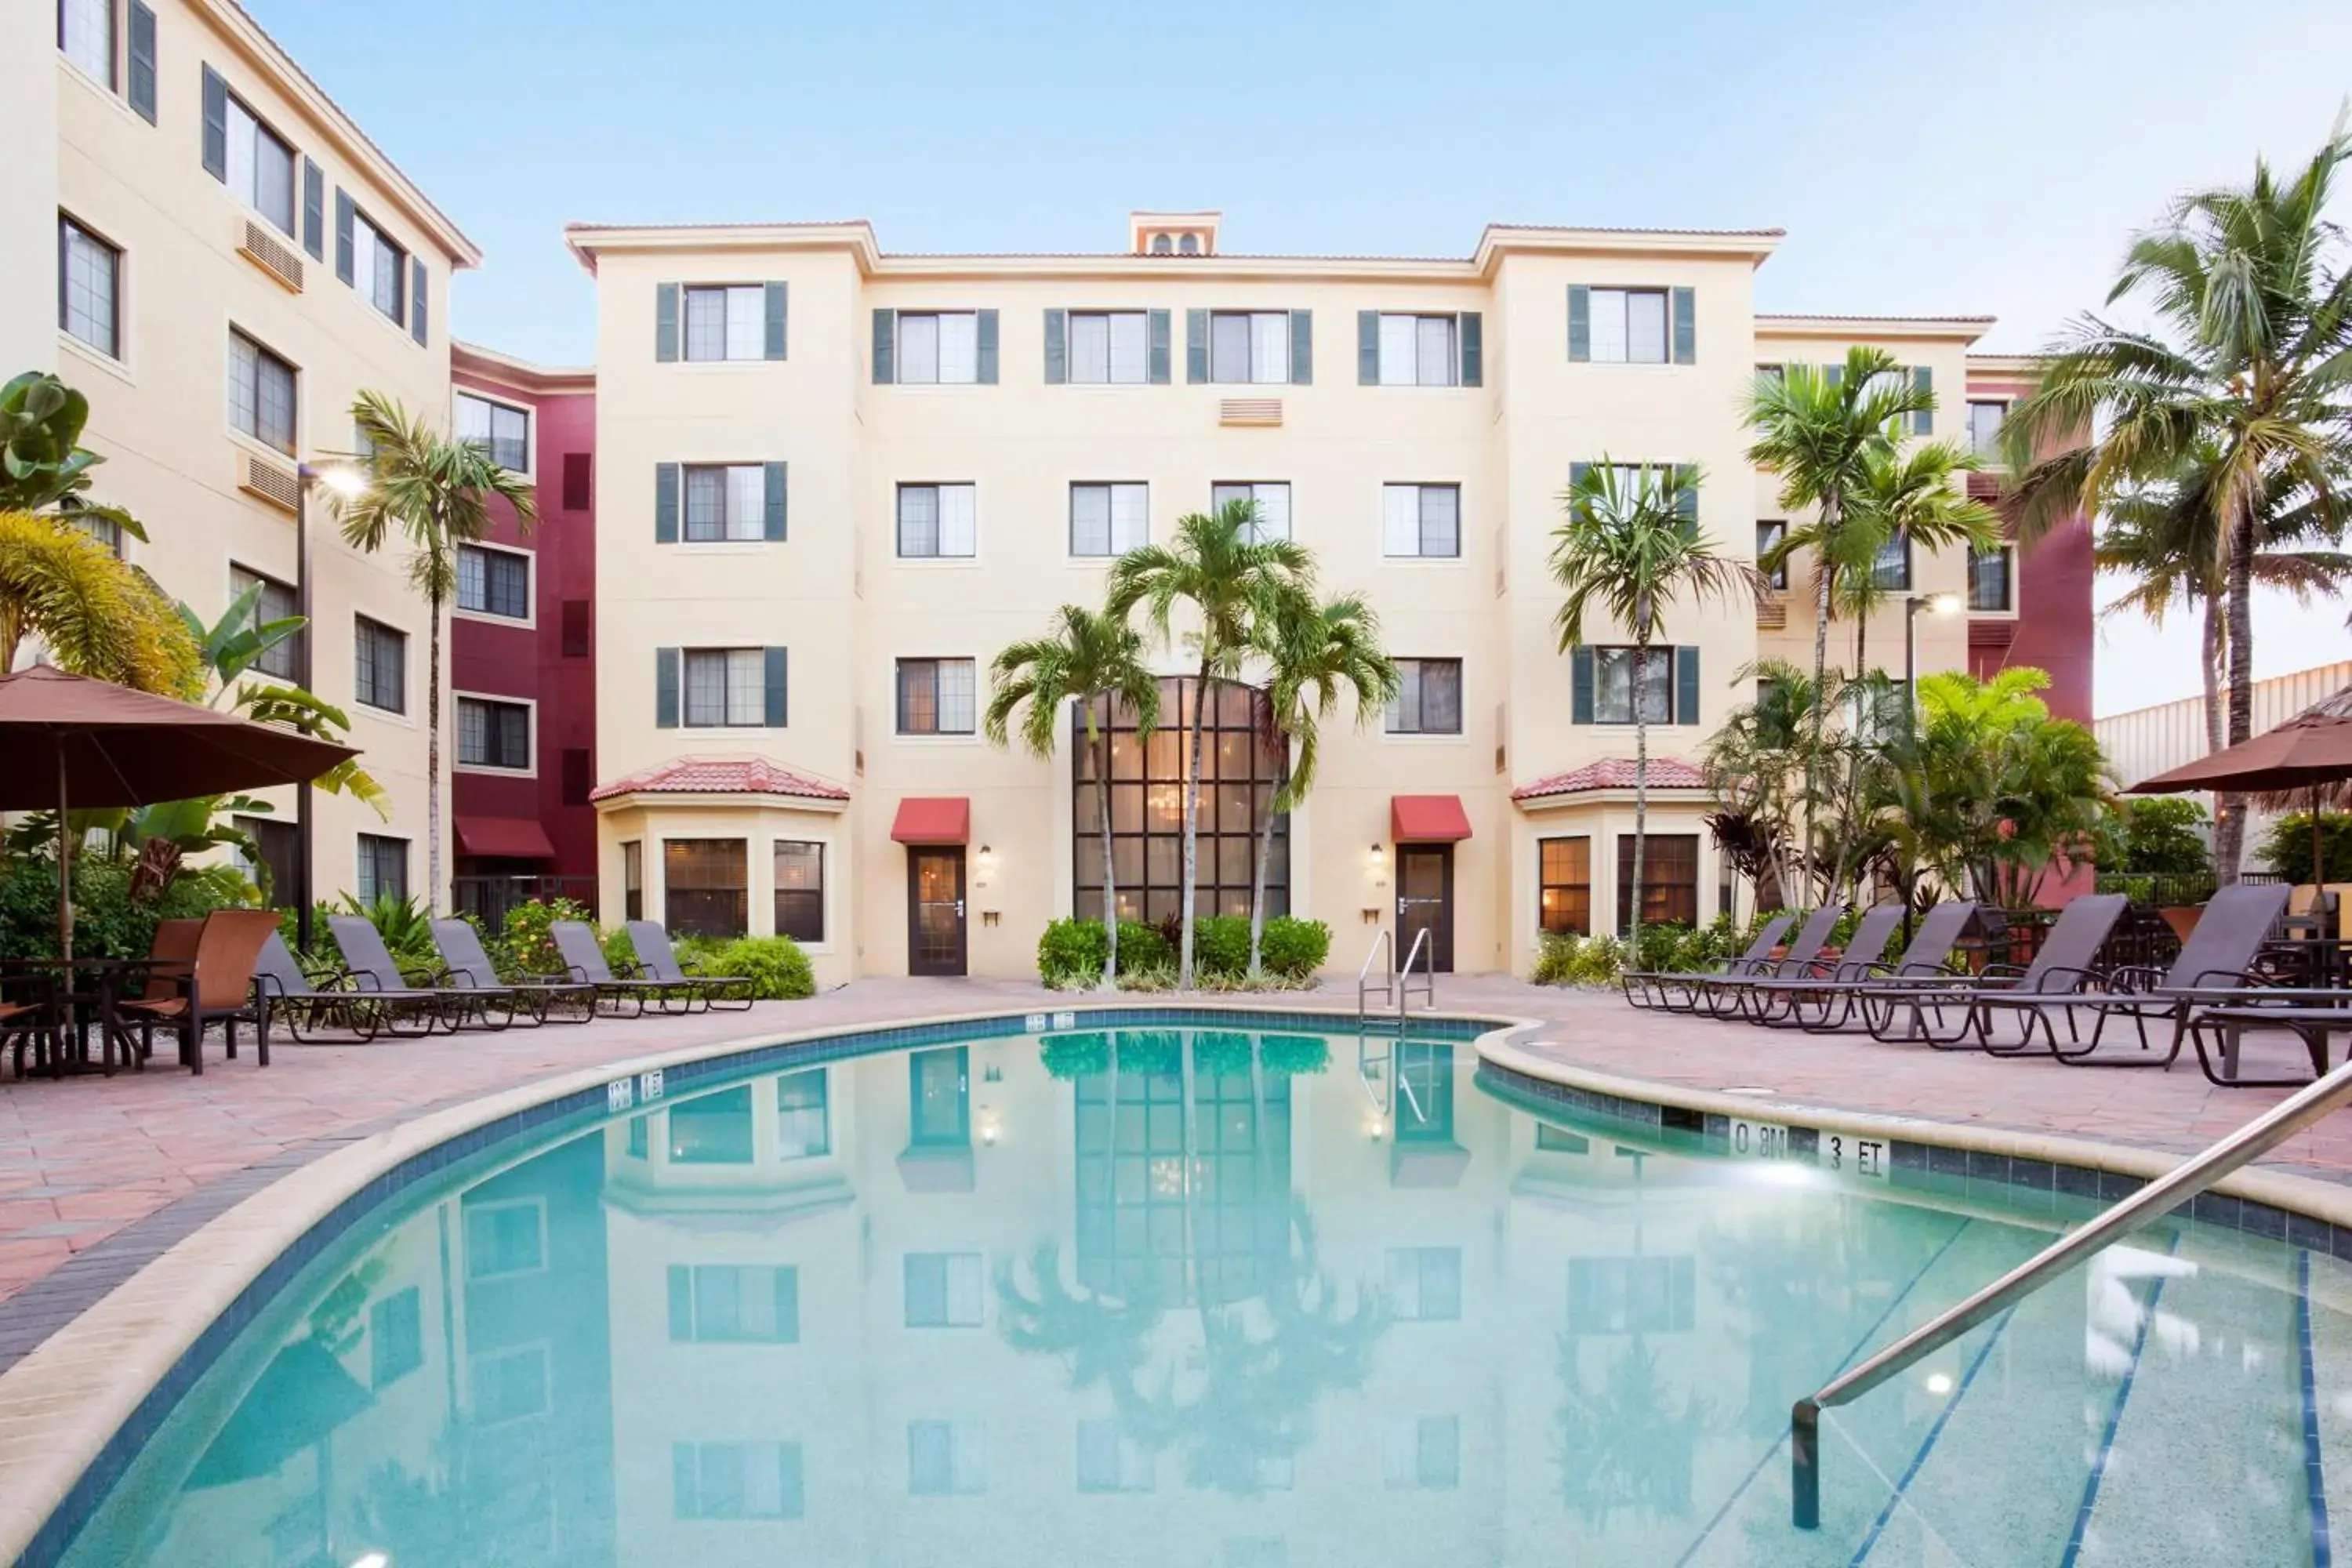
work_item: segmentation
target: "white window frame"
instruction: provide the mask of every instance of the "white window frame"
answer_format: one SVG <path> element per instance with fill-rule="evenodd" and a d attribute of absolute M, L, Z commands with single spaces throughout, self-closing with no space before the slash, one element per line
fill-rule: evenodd
<path fill-rule="evenodd" d="M 1381 557 L 1390 562 L 1421 561 L 1459 563 L 1465 560 L 1462 483 L 1456 480 L 1385 481 L 1381 488 Z M 1450 552 L 1430 552 L 1423 548 L 1428 524 L 1423 513 L 1423 493 L 1433 489 L 1452 491 L 1454 499 L 1454 550 Z M 1399 510 L 1398 492 L 1412 492 L 1413 548 L 1409 551 L 1397 548 L 1402 542 L 1402 518 Z"/>
<path fill-rule="evenodd" d="M 1291 314 L 1286 310 L 1211 310 L 1208 317 L 1208 380 L 1215 384 L 1289 384 L 1292 379 Z M 1240 323 L 1240 334 L 1244 341 L 1238 351 L 1244 361 L 1241 376 L 1221 374 L 1231 367 L 1228 356 L 1220 354 L 1221 323 L 1230 332 L 1234 322 Z"/>
<path fill-rule="evenodd" d="M 696 462 L 679 466 L 678 517 L 678 542 L 696 546 L 733 545 L 762 542 L 765 539 L 765 462 Z M 721 531 L 715 538 L 693 534 L 692 497 L 696 477 L 720 473 Z"/>
<path fill-rule="evenodd" d="M 1673 363 L 1672 292 L 1664 287 L 1612 287 L 1591 288 L 1589 299 L 1590 362 L 1600 363 L 1666 365 Z M 1645 314 L 1650 301 L 1655 300 L 1657 336 L 1654 352 L 1636 355 L 1636 300 L 1641 301 Z M 1646 350 L 1652 347 L 1646 341 L 1637 345 Z"/>
<path fill-rule="evenodd" d="M 1636 646 L 1630 644 L 1592 645 L 1594 670 L 1593 688 L 1593 723 L 1598 726 L 1632 728 L 1641 700 L 1633 667 Z M 1678 723 L 1679 656 L 1674 646 L 1653 644 L 1648 650 L 1652 668 L 1664 668 L 1664 717 L 1653 716 L 1646 721 L 1653 725 L 1671 725 Z M 1601 655 L 1622 655 L 1626 663 L 1629 703 L 1625 718 L 1605 717 L 1601 710 L 1602 692 Z"/>
<path fill-rule="evenodd" d="M 678 311 L 679 363 L 731 363 L 765 360 L 765 284 L 712 282 L 682 284 Z M 715 293 L 722 297 L 719 331 L 723 352 L 718 354 L 694 353 L 693 313 L 695 298 Z M 751 312 L 748 326 L 737 321 L 738 309 L 747 307 Z"/>
<path fill-rule="evenodd" d="M 979 385 L 978 309 L 963 310 L 931 310 L 898 311 L 895 318 L 894 384 L 912 385 Z"/>
<path fill-rule="evenodd" d="M 404 627 L 363 611 L 354 611 L 352 625 L 353 636 L 352 689 L 354 706 L 377 718 L 413 724 L 412 710 L 416 686 L 413 666 L 415 637 Z M 360 622 L 366 622 L 400 637 L 401 695 L 403 706 L 397 709 L 381 707 L 360 696 L 358 682 L 358 641 Z"/>
<path fill-rule="evenodd" d="M 2004 397 L 1971 396 L 1966 399 L 1969 439 L 1971 452 L 1979 458 L 1998 462 L 2000 458 L 1999 433 L 2013 406 L 2013 400 Z M 1982 441 L 1977 431 L 1977 412 L 1979 407 L 1998 408 L 2000 417 L 1994 429 L 1994 440 L 1989 445 Z"/>
<path fill-rule="evenodd" d="M 766 729 L 765 646 L 720 645 L 681 648 L 679 658 L 679 728 L 716 731 L 742 731 Z M 729 714 L 736 710 L 736 693 L 732 673 L 746 655 L 758 672 L 752 705 L 760 716 L 745 722 L 725 718 L 718 722 L 698 721 L 691 718 L 692 664 L 697 656 L 729 656 L 729 676 L 722 700 Z"/>
<path fill-rule="evenodd" d="M 977 483 L 967 480 L 927 481 L 901 481 L 894 487 L 892 516 L 894 556 L 902 563 L 966 564 L 978 559 Z M 932 531 L 935 548 L 929 552 L 909 552 L 906 547 L 906 509 L 909 492 L 931 491 L 933 508 Z M 961 497 L 951 508 L 951 493 Z M 959 542 L 961 549 L 950 548 Z"/>
<path fill-rule="evenodd" d="M 1066 317 L 1065 350 L 1067 384 L 1082 385 L 1143 385 L 1150 383 L 1150 311 L 1145 310 L 1069 310 Z M 1097 368 L 1093 363 L 1081 363 L 1079 339 L 1082 322 L 1091 331 L 1096 323 L 1101 323 L 1100 374 L 1089 374 Z M 1130 367 L 1123 362 L 1122 348 L 1132 351 L 1132 375 L 1120 374 Z M 1090 342 L 1087 358 L 1091 362 L 1095 358 Z M 1131 327 L 1133 342 L 1126 342 Z"/>
<path fill-rule="evenodd" d="M 58 0 L 58 55 L 93 83 L 110 94 L 121 91 L 123 70 L 122 16 L 119 0 Z M 92 9 L 102 14 L 106 65 L 103 76 L 92 72 L 89 62 L 73 46 L 76 30 L 71 24 L 77 16 L 86 24 Z"/>
<path fill-rule="evenodd" d="M 452 768 L 454 772 L 508 777 L 537 777 L 540 752 L 539 706 L 537 699 L 470 689 L 452 689 Z M 462 725 L 458 705 L 467 700 L 524 709 L 526 716 L 526 763 L 520 767 L 460 761 Z"/>
<path fill-rule="evenodd" d="M 300 155 L 292 143 L 232 90 L 225 89 L 226 138 L 223 184 L 240 204 L 292 239 L 298 239 L 301 216 L 300 184 Z M 288 222 L 280 223 L 260 201 L 259 140 L 266 137 L 285 152 L 288 162 L 287 201 Z"/>
<path fill-rule="evenodd" d="M 234 437 L 279 458 L 292 458 L 301 446 L 303 395 L 301 368 L 233 321 L 227 327 L 229 337 L 225 354 L 225 424 Z M 247 430 L 237 424 L 234 379 L 238 341 L 251 347 L 257 354 L 254 403 L 257 427 L 261 424 L 261 359 L 272 360 L 289 371 L 291 385 L 289 441 L 282 447 L 257 430 Z"/>
<path fill-rule="evenodd" d="M 1150 541 L 1150 487 L 1148 481 L 1118 481 L 1072 480 L 1068 488 L 1068 527 L 1065 541 L 1070 559 L 1085 561 L 1108 561 Z M 1100 552 L 1079 550 L 1077 538 L 1079 491 L 1103 489 L 1106 512 L 1103 531 L 1108 548 Z M 1140 517 L 1128 520 L 1137 532 L 1123 545 L 1119 539 L 1119 502 L 1122 491 L 1139 492 Z"/>
<path fill-rule="evenodd" d="M 83 352 L 99 356 L 110 365 L 118 367 L 124 363 L 124 285 L 126 252 L 121 247 L 64 209 L 58 211 L 59 312 L 58 330 L 63 338 Z M 76 251 L 85 247 L 101 254 L 108 259 L 108 345 L 98 344 L 73 329 L 74 293 L 72 259 Z"/>
<path fill-rule="evenodd" d="M 459 605 L 454 593 L 451 601 L 452 617 L 497 626 L 530 629 L 536 626 L 536 552 L 487 541 L 467 541 L 458 546 L 458 556 L 461 563 L 463 552 L 472 550 L 487 554 L 507 556 L 522 560 L 525 570 L 525 614 L 520 616 L 509 616 L 492 611 L 469 608 Z"/>
<path fill-rule="evenodd" d="M 894 738 L 901 742 L 969 743 L 979 738 L 984 705 L 984 692 L 982 663 L 975 657 L 947 654 L 915 653 L 894 656 L 891 667 L 890 707 L 892 711 Z M 900 701 L 904 667 L 909 664 L 933 665 L 933 706 L 943 721 L 947 702 L 940 689 L 940 667 L 958 665 L 969 666 L 972 673 L 970 727 L 959 729 L 936 728 L 930 731 L 904 729 L 905 714 Z"/>
<path fill-rule="evenodd" d="M 520 467 L 501 463 L 501 467 L 521 478 L 530 479 L 536 475 L 536 447 L 538 432 L 537 411 L 529 405 L 504 400 L 469 387 L 459 386 L 453 389 L 452 435 L 461 440 L 474 439 L 464 433 L 459 416 L 462 406 L 468 402 L 480 405 L 489 411 L 491 436 L 480 444 L 494 461 L 498 461 L 495 429 L 497 415 L 500 412 L 520 416 L 524 422 L 522 461 Z"/>
<path fill-rule="evenodd" d="M 1461 371 L 1460 314 L 1456 312 L 1384 311 L 1378 314 L 1378 382 L 1382 386 L 1458 387 Z M 1439 352 L 1444 361 L 1442 378 L 1422 363 L 1434 348 L 1429 342 L 1431 327 L 1443 323 L 1444 345 Z"/>
<path fill-rule="evenodd" d="M 1292 504 L 1291 483 L 1286 480 L 1213 480 L 1211 489 L 1211 507 L 1217 511 L 1230 500 L 1247 500 L 1260 509 L 1247 533 L 1251 543 L 1296 539 L 1296 525 Z M 1267 522 L 1269 495 L 1260 492 L 1279 492 L 1279 527 Z"/>

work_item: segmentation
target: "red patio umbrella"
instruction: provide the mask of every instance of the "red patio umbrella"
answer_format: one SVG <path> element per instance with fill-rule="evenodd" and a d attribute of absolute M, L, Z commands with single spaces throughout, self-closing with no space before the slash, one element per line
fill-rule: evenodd
<path fill-rule="evenodd" d="M 65 818 L 68 807 L 129 807 L 314 779 L 357 753 L 355 749 L 318 741 L 290 730 L 41 666 L 0 677 L 0 810 L 57 809 L 59 814 L 59 931 L 61 957 L 71 955 L 70 841 Z"/>
<path fill-rule="evenodd" d="M 2332 795 L 2341 800 L 2344 784 L 2352 780 L 2352 688 L 2318 702 L 2274 729 L 2240 743 L 2134 784 L 2126 793 L 2161 794 L 2200 791 L 2256 795 L 2267 805 L 2294 805 L 2305 795 L 2311 808 L 2314 884 L 2321 882 L 2323 847 L 2319 812 L 2325 800 Z"/>

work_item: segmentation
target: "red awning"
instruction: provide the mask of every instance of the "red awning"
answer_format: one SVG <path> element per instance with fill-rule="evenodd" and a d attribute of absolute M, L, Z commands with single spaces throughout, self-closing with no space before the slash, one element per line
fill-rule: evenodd
<path fill-rule="evenodd" d="M 1472 828 L 1457 795 L 1396 795 L 1391 797 L 1391 840 L 1398 843 L 1454 842 L 1472 837 Z"/>
<path fill-rule="evenodd" d="M 899 803 L 890 837 L 902 844 L 965 844 L 969 838 L 970 809 L 968 797 L 907 797 Z"/>
<path fill-rule="evenodd" d="M 471 856 L 512 858 L 552 858 L 556 853 L 543 826 L 535 819 L 461 816 L 456 818 L 456 829 L 461 851 Z"/>

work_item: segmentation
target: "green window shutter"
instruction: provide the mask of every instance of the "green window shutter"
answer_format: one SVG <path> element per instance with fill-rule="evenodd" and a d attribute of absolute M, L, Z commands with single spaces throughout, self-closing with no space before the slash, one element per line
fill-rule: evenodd
<path fill-rule="evenodd" d="M 1673 363 L 1690 364 L 1695 363 L 1695 290 L 1690 288 L 1674 288 L 1671 292 Z"/>
<path fill-rule="evenodd" d="M 787 537 L 787 464 L 781 461 L 764 463 L 763 486 L 763 539 L 772 542 L 782 542 Z"/>
<path fill-rule="evenodd" d="M 892 384 L 895 380 L 896 311 L 888 309 L 876 309 L 872 314 L 872 380 L 874 384 Z"/>
<path fill-rule="evenodd" d="M 679 517 L 680 466 L 675 462 L 656 464 L 656 523 L 657 543 L 676 542 L 679 537 Z"/>
<path fill-rule="evenodd" d="M 1290 384 L 1297 385 L 1312 384 L 1312 310 L 1295 310 L 1290 312 Z"/>
<path fill-rule="evenodd" d="M 303 162 L 301 228 L 304 247 L 312 258 L 323 260 L 325 253 L 324 184 L 322 169 L 306 157 Z"/>
<path fill-rule="evenodd" d="M 667 1269 L 669 1338 L 674 1342 L 690 1342 L 694 1337 L 691 1270 L 688 1266 L 671 1265 Z M 686 1495 L 694 1495 L 691 1487 Z"/>
<path fill-rule="evenodd" d="M 1209 313 L 1206 310 L 1187 310 L 1187 379 L 1189 384 L 1198 384 L 1209 381 L 1209 353 L 1208 350 Z"/>
<path fill-rule="evenodd" d="M 1674 476 L 1678 484 L 1684 487 L 1677 493 L 1677 514 L 1687 522 L 1696 523 L 1699 503 L 1696 466 L 1677 464 L 1673 467 Z"/>
<path fill-rule="evenodd" d="M 412 258 L 410 328 L 414 341 L 422 346 L 429 342 L 429 280 L 426 267 L 421 258 Z"/>
<path fill-rule="evenodd" d="M 1594 694 L 1595 678 L 1593 651 L 1591 647 L 1579 644 L 1570 650 L 1571 670 L 1571 723 L 1590 725 L 1594 721 Z"/>
<path fill-rule="evenodd" d="M 1460 354 L 1459 384 L 1465 386 L 1479 386 L 1483 384 L 1483 317 L 1481 312 L 1465 311 L 1458 318 L 1459 351 Z"/>
<path fill-rule="evenodd" d="M 1361 385 L 1378 385 L 1380 378 L 1379 312 L 1362 310 L 1359 314 L 1359 381 Z"/>
<path fill-rule="evenodd" d="M 1591 316 L 1590 286 L 1570 285 L 1568 289 L 1568 357 L 1570 362 L 1588 363 L 1591 357 Z"/>
<path fill-rule="evenodd" d="M 226 96 L 225 81 L 208 67 L 202 71 L 203 161 L 205 169 L 217 180 L 226 183 L 227 163 Z"/>
<path fill-rule="evenodd" d="M 1152 310 L 1148 314 L 1149 353 L 1149 382 L 1153 384 L 1169 384 L 1171 379 L 1171 313 L 1166 310 Z"/>
<path fill-rule="evenodd" d="M 680 649 L 674 647 L 657 647 L 656 652 L 656 728 L 677 729 L 680 721 Z"/>
<path fill-rule="evenodd" d="M 1916 435 L 1926 436 L 1934 434 L 1934 413 L 1931 402 L 1930 406 L 1916 410 L 1911 416 L 1911 432 Z M 1931 366 L 1914 366 L 1912 374 L 1915 392 L 1925 397 L 1933 399 L 1933 378 Z"/>
<path fill-rule="evenodd" d="M 338 279 L 345 285 L 353 285 L 355 278 L 355 235 L 354 231 L 355 209 L 350 195 L 339 188 L 336 194 L 335 209 L 336 220 L 336 272 Z"/>
<path fill-rule="evenodd" d="M 769 281 L 764 284 L 763 358 L 770 361 L 782 361 L 787 359 L 787 315 L 788 284 L 782 281 Z"/>
<path fill-rule="evenodd" d="M 679 284 L 672 282 L 656 284 L 656 359 L 658 363 L 675 363 L 679 356 Z"/>
<path fill-rule="evenodd" d="M 999 326 L 997 310 L 978 310 L 976 329 L 976 379 L 980 384 L 996 384 L 999 381 Z"/>
<path fill-rule="evenodd" d="M 1700 651 L 1697 647 L 1676 647 L 1674 651 L 1674 667 L 1675 682 L 1675 721 L 1680 726 L 1697 726 L 1700 722 Z"/>
<path fill-rule="evenodd" d="M 1045 380 L 1049 384 L 1066 384 L 1067 379 L 1066 329 L 1067 310 L 1048 309 L 1045 313 Z"/>
<path fill-rule="evenodd" d="M 787 727 L 787 670 L 788 650 L 781 646 L 764 648 L 763 696 L 764 701 L 763 721 L 766 728 L 775 729 Z"/>
<path fill-rule="evenodd" d="M 131 108 L 151 125 L 157 123 L 156 94 L 157 90 L 156 25 L 153 11 L 140 0 L 131 0 L 128 6 L 127 99 Z"/>

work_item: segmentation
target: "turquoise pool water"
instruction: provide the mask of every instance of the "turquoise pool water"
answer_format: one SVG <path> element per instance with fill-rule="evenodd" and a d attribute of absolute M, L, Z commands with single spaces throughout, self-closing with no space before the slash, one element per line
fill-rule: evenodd
<path fill-rule="evenodd" d="M 2070 1218 L 1804 1164 L 1707 1153 L 1700 1139 L 1537 1113 L 1479 1081 L 1468 1045 L 1185 1028 L 985 1039 L 751 1077 L 492 1151 L 387 1205 L 311 1264 L 205 1374 L 79 1532 L 69 1563 L 404 1568 L 768 1564 L 1678 1564 L 2314 1563 L 2315 1525 L 2352 1384 L 2352 1286 L 2335 1262 L 2201 1226 L 2150 1230 L 1828 1421 L 1822 1531 L 1790 1528 L 1785 1426 L 1791 1399 L 2034 1250 Z"/>

